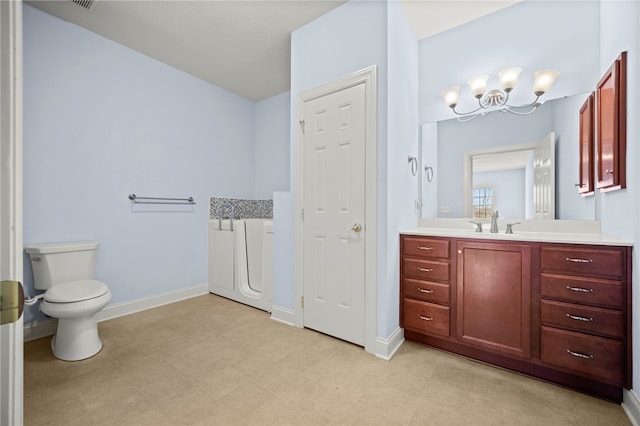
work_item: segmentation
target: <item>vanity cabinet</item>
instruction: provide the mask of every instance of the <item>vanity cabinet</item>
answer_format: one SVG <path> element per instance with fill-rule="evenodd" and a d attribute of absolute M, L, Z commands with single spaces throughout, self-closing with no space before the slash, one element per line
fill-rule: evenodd
<path fill-rule="evenodd" d="M 624 364 L 625 356 L 626 317 L 625 292 L 626 280 L 624 250 L 619 248 L 595 248 L 542 246 L 541 251 L 541 362 L 601 379 L 619 386 L 625 386 Z"/>
<path fill-rule="evenodd" d="M 420 333 L 449 337 L 450 333 L 450 303 L 451 299 L 450 282 L 451 269 L 450 258 L 450 241 L 446 240 L 406 236 L 402 241 L 402 250 L 404 254 L 401 261 L 403 274 L 401 281 L 401 327 Z"/>
<path fill-rule="evenodd" d="M 581 244 L 549 243 L 494 239 L 437 237 L 402 234 L 400 248 L 400 323 L 406 339 L 523 373 L 612 400 L 622 401 L 622 389 L 631 385 L 631 247 Z"/>

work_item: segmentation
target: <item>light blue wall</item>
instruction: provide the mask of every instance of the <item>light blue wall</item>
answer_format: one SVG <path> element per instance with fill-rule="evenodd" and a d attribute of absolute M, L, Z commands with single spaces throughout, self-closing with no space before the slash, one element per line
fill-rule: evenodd
<path fill-rule="evenodd" d="M 260 138 L 260 149 L 254 149 L 254 107 L 253 103 L 81 28 L 25 5 L 24 18 L 24 244 L 91 239 L 100 240 L 96 276 L 108 284 L 113 294 L 112 304 L 200 285 L 207 282 L 207 243 L 208 197 L 212 195 L 251 198 L 256 192 L 265 193 L 287 184 L 289 175 L 270 171 L 266 163 L 254 164 L 254 152 L 269 153 L 272 162 L 287 155 L 288 145 L 269 150 L 269 137 Z M 140 196 L 193 196 L 197 203 L 193 211 L 134 213 L 127 195 L 133 192 Z M 255 108 L 263 129 L 265 121 L 284 114 L 288 126 L 288 100 L 285 96 L 266 101 Z M 30 265 L 25 263 L 25 288 L 34 294 Z M 43 317 L 32 307 L 26 311 L 25 323 Z M 265 183 L 256 191 L 254 173 L 258 168 Z M 272 139 L 289 138 L 284 131 Z"/>
<path fill-rule="evenodd" d="M 636 349 L 640 340 L 640 311 L 639 307 L 640 283 L 640 227 L 639 210 L 640 192 L 638 186 L 640 179 L 640 149 L 637 142 L 640 138 L 640 132 L 637 118 L 640 114 L 640 87 L 638 79 L 640 75 L 640 2 L 604 1 L 600 5 L 600 23 L 601 31 L 599 64 L 601 75 L 605 73 L 622 51 L 628 51 L 627 77 L 627 169 L 626 176 L 628 189 L 601 194 L 599 215 L 603 232 L 612 237 L 634 241 L 633 270 L 633 345 Z M 633 378 L 633 389 L 640 388 L 640 379 L 637 368 L 640 364 L 640 351 L 634 349 L 633 354 L 634 373 Z"/>
<path fill-rule="evenodd" d="M 379 280 L 386 276 L 386 263 L 387 247 L 386 242 L 387 216 L 386 184 L 387 124 L 387 6 L 385 2 L 356 1 L 348 2 L 293 32 L 291 42 L 291 82 L 292 126 L 296 124 L 294 107 L 296 96 L 305 91 L 333 81 L 373 65 L 377 65 L 378 89 L 378 214 L 378 246 L 377 251 Z M 295 190 L 295 176 L 293 172 L 295 165 L 295 143 L 292 129 L 291 152 L 291 189 Z M 294 282 L 278 283 L 280 288 L 273 292 L 281 294 L 294 294 Z M 289 246 L 276 246 L 274 250 L 288 253 L 292 263 L 294 250 L 292 240 Z M 386 328 L 387 319 L 378 314 L 378 335 L 383 335 Z M 293 230 L 293 214 L 289 226 Z M 291 263 L 287 270 L 294 269 Z M 292 305 L 284 308 L 293 309 Z"/>
<path fill-rule="evenodd" d="M 255 148 L 253 173 L 254 179 L 254 198 L 259 199 L 272 199 L 274 191 L 288 191 L 290 182 L 289 171 L 290 161 L 289 154 L 290 132 L 290 92 L 283 93 L 259 102 L 255 104 L 254 113 L 254 144 Z"/>
<path fill-rule="evenodd" d="M 399 261 L 398 263 L 399 230 L 415 227 L 418 221 L 414 203 L 418 196 L 418 179 L 411 176 L 407 161 L 407 155 L 418 156 L 419 109 L 418 96 L 418 44 L 409 26 L 403 11 L 396 1 L 388 2 L 350 1 L 292 33 L 292 106 L 297 94 L 373 65 L 377 65 L 378 87 L 378 170 L 377 194 L 378 200 L 377 255 L 378 261 L 377 304 L 377 336 L 386 338 L 398 328 Z M 274 294 L 293 294 L 293 280 L 287 287 L 274 290 Z M 293 254 L 293 239 L 289 247 L 275 247 L 277 251 Z M 293 266 L 281 265 L 282 270 L 291 270 Z M 292 310 L 292 304 L 283 306 Z M 292 107 L 292 118 L 296 114 Z M 294 142 L 292 138 L 292 160 Z"/>
<path fill-rule="evenodd" d="M 388 129 L 386 161 L 387 199 L 386 276 L 380 277 L 378 290 L 379 336 L 389 337 L 399 327 L 399 231 L 416 227 L 419 213 L 415 204 L 420 191 L 418 177 L 413 176 L 408 161 L 408 155 L 420 158 L 419 145 L 419 104 L 418 43 L 407 20 L 403 8 L 396 0 L 388 2 L 388 106 L 387 113 Z"/>
<path fill-rule="evenodd" d="M 533 71 L 546 68 L 558 69 L 561 74 L 548 95 L 548 99 L 590 91 L 598 77 L 599 17 L 599 4 L 594 1 L 524 1 L 468 23 L 420 41 L 420 122 L 433 122 L 453 117 L 440 94 L 443 89 L 456 85 L 461 87 L 459 109 L 466 112 L 477 105 L 466 83 L 469 79 L 482 74 L 490 75 L 489 88 L 499 87 L 497 72 L 505 68 L 516 66 L 523 68 L 518 84 L 512 93 L 513 104 L 526 103 L 532 96 Z"/>

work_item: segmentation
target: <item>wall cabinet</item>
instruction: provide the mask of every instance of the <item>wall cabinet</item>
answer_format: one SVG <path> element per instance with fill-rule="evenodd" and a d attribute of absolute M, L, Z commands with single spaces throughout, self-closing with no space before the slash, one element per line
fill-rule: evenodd
<path fill-rule="evenodd" d="M 626 52 L 622 52 L 620 56 L 612 65 L 598 83 L 596 93 L 597 164 L 598 180 L 597 186 L 602 191 L 609 191 L 626 188 L 626 182 Z"/>
<path fill-rule="evenodd" d="M 621 401 L 623 388 L 631 386 L 631 281 L 631 247 L 451 238 L 408 235 L 401 235 L 400 320 L 406 339 L 500 366 L 612 400 Z"/>

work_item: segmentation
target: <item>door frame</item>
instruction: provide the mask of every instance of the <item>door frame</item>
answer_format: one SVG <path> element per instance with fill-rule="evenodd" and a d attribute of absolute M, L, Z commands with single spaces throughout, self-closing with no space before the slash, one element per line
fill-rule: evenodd
<path fill-rule="evenodd" d="M 360 84 L 365 84 L 365 217 L 364 221 L 365 243 L 364 273 L 365 283 L 364 308 L 365 344 L 364 349 L 370 353 L 375 353 L 377 326 L 377 209 L 378 193 L 377 161 L 378 157 L 377 128 L 378 117 L 377 98 L 377 67 L 374 65 L 331 82 L 298 94 L 295 103 L 295 143 L 294 224 L 294 326 L 304 327 L 304 309 L 302 305 L 302 297 L 304 293 L 303 254 L 303 228 L 302 211 L 304 203 L 303 193 L 304 159 L 304 130 L 301 124 L 304 119 L 304 103 Z"/>
<path fill-rule="evenodd" d="M 23 35 L 22 0 L 0 1 L 0 95 L 0 175 L 0 279 L 23 281 L 23 272 L 22 248 L 23 244 L 23 96 Z M 23 425 L 23 320 L 21 316 L 16 323 L 0 325 L 0 424 Z"/>

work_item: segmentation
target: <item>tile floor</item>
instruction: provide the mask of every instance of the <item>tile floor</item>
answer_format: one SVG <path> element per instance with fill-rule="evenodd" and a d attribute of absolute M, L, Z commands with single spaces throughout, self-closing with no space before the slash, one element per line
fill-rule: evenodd
<path fill-rule="evenodd" d="M 104 345 L 101 352 L 88 360 L 64 363 L 51 355 L 48 338 L 25 343 L 25 425 L 318 425 L 630 425 L 619 405 L 496 368 L 411 343 L 405 342 L 390 362 L 380 360 L 358 347 L 307 329 L 298 329 L 271 320 L 269 314 L 214 295 L 207 295 L 100 323 L 99 329 Z"/>

